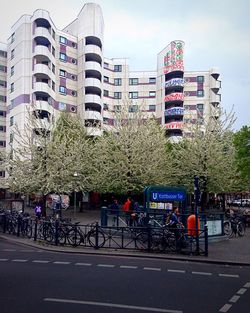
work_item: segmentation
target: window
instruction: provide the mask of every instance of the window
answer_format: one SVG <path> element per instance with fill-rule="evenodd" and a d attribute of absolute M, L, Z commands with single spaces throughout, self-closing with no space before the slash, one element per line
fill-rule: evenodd
<path fill-rule="evenodd" d="M 120 92 L 114 92 L 114 98 L 117 99 L 121 99 L 122 97 L 122 93 Z"/>
<path fill-rule="evenodd" d="M 77 80 L 77 76 L 75 75 L 71 75 L 71 79 L 73 80 Z"/>
<path fill-rule="evenodd" d="M 10 119 L 10 126 L 13 126 L 14 124 L 14 116 L 11 116 Z"/>
<path fill-rule="evenodd" d="M 104 90 L 104 95 L 105 97 L 109 97 L 109 91 L 108 90 Z"/>
<path fill-rule="evenodd" d="M 197 82 L 201 83 L 204 82 L 204 76 L 197 76 Z"/>
<path fill-rule="evenodd" d="M 60 41 L 59 39 L 60 43 L 65 44 L 67 44 L 67 39 L 65 37 L 61 36 L 60 37 Z"/>
<path fill-rule="evenodd" d="M 122 84 L 122 79 L 120 78 L 115 78 L 114 81 L 114 85 L 117 86 L 121 86 Z"/>
<path fill-rule="evenodd" d="M 71 93 L 72 96 L 76 97 L 77 96 L 77 92 L 74 90 L 72 90 Z"/>
<path fill-rule="evenodd" d="M 155 112 L 156 110 L 156 105 L 149 105 L 149 111 Z"/>
<path fill-rule="evenodd" d="M 0 125 L 0 132 L 6 132 L 6 127 L 2 125 Z"/>
<path fill-rule="evenodd" d="M 121 110 L 121 106 L 119 105 L 114 105 L 114 111 L 116 112 L 120 112 Z"/>
<path fill-rule="evenodd" d="M 71 44 L 73 48 L 76 48 L 76 44 L 77 43 L 73 42 Z"/>
<path fill-rule="evenodd" d="M 129 81 L 129 85 L 138 85 L 138 78 L 130 78 Z"/>
<path fill-rule="evenodd" d="M 204 106 L 203 104 L 197 104 L 197 109 L 201 111 L 203 110 Z"/>
<path fill-rule="evenodd" d="M 197 93 L 197 97 L 204 97 L 204 90 L 198 90 Z"/>
<path fill-rule="evenodd" d="M 6 81 L 4 81 L 0 80 L 0 87 L 6 87 Z"/>
<path fill-rule="evenodd" d="M 52 30 L 52 36 L 54 40 L 55 38 L 55 32 L 53 28 Z"/>
<path fill-rule="evenodd" d="M 66 94 L 66 87 L 64 86 L 59 86 L 59 92 L 63 94 Z"/>
<path fill-rule="evenodd" d="M 12 83 L 11 86 L 11 92 L 15 91 L 14 90 L 14 83 Z"/>
<path fill-rule="evenodd" d="M 63 77 L 66 77 L 66 71 L 61 69 L 59 71 L 59 75 Z"/>
<path fill-rule="evenodd" d="M 52 71 L 55 75 L 55 66 L 52 62 Z"/>
<path fill-rule="evenodd" d="M 5 177 L 5 171 L 0 171 L 0 177 Z"/>
<path fill-rule="evenodd" d="M 74 64 L 77 64 L 77 60 L 73 58 L 72 58 L 71 62 Z"/>
<path fill-rule="evenodd" d="M 122 65 L 114 65 L 114 71 L 117 72 L 122 72 Z"/>
<path fill-rule="evenodd" d="M 105 117 L 103 117 L 103 124 L 108 124 L 109 123 L 109 119 Z"/>
<path fill-rule="evenodd" d="M 52 55 L 55 56 L 55 49 L 52 45 Z"/>
<path fill-rule="evenodd" d="M 59 56 L 60 60 L 64 61 L 65 63 L 67 60 L 67 55 L 64 53 L 60 52 Z"/>
<path fill-rule="evenodd" d="M 52 90 L 56 91 L 55 90 L 55 83 L 56 82 L 52 81 Z"/>
<path fill-rule="evenodd" d="M 13 43 L 15 39 L 15 33 L 12 34 L 10 39 L 11 43 Z"/>
<path fill-rule="evenodd" d="M 129 107 L 128 111 L 131 112 L 137 112 L 138 110 L 138 106 L 136 105 L 129 105 Z"/>
<path fill-rule="evenodd" d="M 149 83 L 151 84 L 155 84 L 156 82 L 156 78 L 152 77 L 154 78 L 149 78 Z"/>
<path fill-rule="evenodd" d="M 156 92 L 154 91 L 149 91 L 149 97 L 155 97 L 156 96 Z"/>
<path fill-rule="evenodd" d="M 2 57 L 6 58 L 7 56 L 7 52 L 2 50 L 0 50 L 0 57 Z"/>
<path fill-rule="evenodd" d="M 13 50 L 15 49 L 11 50 L 11 60 L 14 58 L 15 50 Z"/>
<path fill-rule="evenodd" d="M 5 72 L 6 72 L 6 68 L 7 70 L 6 66 L 0 65 L 0 71 Z"/>
<path fill-rule="evenodd" d="M 6 102 L 6 96 L 0 95 L 0 101 L 2 102 Z"/>
<path fill-rule="evenodd" d="M 61 102 L 59 102 L 58 105 L 58 109 L 61 111 L 65 111 L 66 109 L 66 104 Z"/>
<path fill-rule="evenodd" d="M 138 92 L 129 92 L 129 99 L 137 99 L 138 97 Z"/>
<path fill-rule="evenodd" d="M 105 62 L 104 63 L 104 68 L 108 69 L 109 68 L 109 64 Z"/>
<path fill-rule="evenodd" d="M 10 75 L 13 76 L 14 74 L 14 66 L 11 67 L 11 71 Z"/>
<path fill-rule="evenodd" d="M 14 134 L 12 133 L 10 133 L 10 143 L 13 143 Z"/>
<path fill-rule="evenodd" d="M 1 147 L 5 147 L 6 146 L 6 142 L 4 141 L 0 141 L 0 145 Z"/>
<path fill-rule="evenodd" d="M 5 117 L 6 117 L 6 112 L 4 111 L 0 111 L 0 116 Z"/>
<path fill-rule="evenodd" d="M 106 110 L 108 110 L 108 104 L 104 103 L 103 105 L 103 109 Z"/>
<path fill-rule="evenodd" d="M 109 81 L 109 77 L 105 76 L 104 77 L 104 82 L 108 83 Z"/>

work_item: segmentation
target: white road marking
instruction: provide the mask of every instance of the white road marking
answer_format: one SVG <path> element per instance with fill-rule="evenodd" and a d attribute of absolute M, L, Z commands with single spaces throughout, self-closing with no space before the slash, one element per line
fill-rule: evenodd
<path fill-rule="evenodd" d="M 166 270 L 169 272 L 178 273 L 186 273 L 186 271 L 184 270 L 179 270 L 171 269 Z"/>
<path fill-rule="evenodd" d="M 250 288 L 250 282 L 249 282 L 245 284 L 244 287 L 246 288 Z"/>
<path fill-rule="evenodd" d="M 111 303 L 98 302 L 90 301 L 85 301 L 75 300 L 65 299 L 47 298 L 42 299 L 45 301 L 52 302 L 66 303 L 77 304 L 89 305 L 96 306 L 119 308 L 121 308 L 131 310 L 137 310 L 154 312 L 173 313 L 183 313 L 183 311 L 175 310 L 171 310 L 159 308 L 149 307 L 136 306 Z"/>
<path fill-rule="evenodd" d="M 239 300 L 240 296 L 235 295 L 228 301 L 231 302 L 235 303 Z"/>
<path fill-rule="evenodd" d="M 161 271 L 161 268 L 157 268 L 147 267 L 142 268 L 145 270 L 152 271 Z"/>
<path fill-rule="evenodd" d="M 235 274 L 219 274 L 220 277 L 226 277 L 235 278 L 239 278 L 239 275 L 237 274 L 233 275 Z"/>
<path fill-rule="evenodd" d="M 224 313 L 228 311 L 232 306 L 231 304 L 225 304 L 219 311 L 219 312 L 223 312 Z"/>
<path fill-rule="evenodd" d="M 200 272 L 192 271 L 192 274 L 197 275 L 211 276 L 212 274 L 213 273 L 207 272 Z"/>
<path fill-rule="evenodd" d="M 70 264 L 70 262 L 56 261 L 52 263 L 55 264 L 66 265 Z"/>
<path fill-rule="evenodd" d="M 8 261 L 8 259 L 0 259 L 1 262 Z"/>
<path fill-rule="evenodd" d="M 51 261 L 43 260 L 34 260 L 31 262 L 36 263 L 45 263 L 43 264 L 48 263 Z"/>
<path fill-rule="evenodd" d="M 30 250 L 26 249 L 28 250 L 20 250 L 20 252 L 35 252 L 35 250 Z"/>
<path fill-rule="evenodd" d="M 136 269 L 139 267 L 137 266 L 133 266 L 121 265 L 120 268 L 125 269 Z"/>
<path fill-rule="evenodd" d="M 237 293 L 237 294 L 242 295 L 248 290 L 246 288 L 242 288 L 238 290 Z"/>
<path fill-rule="evenodd" d="M 101 267 L 110 268 L 114 268 L 115 266 L 116 265 L 108 264 L 99 264 L 96 266 Z"/>
<path fill-rule="evenodd" d="M 90 263 L 75 263 L 76 266 L 92 266 L 92 264 Z"/>
<path fill-rule="evenodd" d="M 10 261 L 14 262 L 26 262 L 29 260 L 25 259 L 14 259 Z"/>
<path fill-rule="evenodd" d="M 3 249 L 2 251 L 10 252 L 14 252 L 18 250 L 12 249 Z"/>

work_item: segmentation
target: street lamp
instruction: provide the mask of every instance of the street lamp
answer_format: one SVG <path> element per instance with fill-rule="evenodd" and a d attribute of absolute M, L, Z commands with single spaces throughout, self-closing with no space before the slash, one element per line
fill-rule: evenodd
<path fill-rule="evenodd" d="M 74 219 L 76 219 L 76 180 L 78 176 L 78 173 L 76 172 L 75 171 L 73 175 L 75 180 L 74 187 Z"/>

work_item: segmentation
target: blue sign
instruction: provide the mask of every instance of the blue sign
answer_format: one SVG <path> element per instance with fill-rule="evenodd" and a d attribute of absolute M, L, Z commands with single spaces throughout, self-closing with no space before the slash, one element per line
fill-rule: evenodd
<path fill-rule="evenodd" d="M 179 191 L 169 191 L 163 192 L 159 191 L 159 192 L 156 191 L 151 193 L 151 201 L 153 202 L 157 202 L 157 201 L 161 202 L 168 201 L 181 201 L 185 200 L 186 194 L 185 192 Z"/>

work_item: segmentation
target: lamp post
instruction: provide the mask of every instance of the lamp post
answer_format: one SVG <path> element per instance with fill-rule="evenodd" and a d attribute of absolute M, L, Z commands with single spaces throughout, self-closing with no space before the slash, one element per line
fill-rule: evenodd
<path fill-rule="evenodd" d="M 196 254 L 199 254 L 199 238 L 198 221 L 199 213 L 198 209 L 200 194 L 199 184 L 199 180 L 198 176 L 195 176 L 194 179 L 194 186 L 195 204 L 195 208 L 194 206 L 195 212 L 195 220 L 196 238 Z"/>
<path fill-rule="evenodd" d="M 75 180 L 74 185 L 74 219 L 76 219 L 76 180 L 78 176 L 78 173 L 76 172 L 75 171 L 73 175 Z"/>

